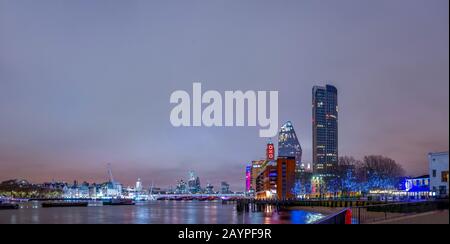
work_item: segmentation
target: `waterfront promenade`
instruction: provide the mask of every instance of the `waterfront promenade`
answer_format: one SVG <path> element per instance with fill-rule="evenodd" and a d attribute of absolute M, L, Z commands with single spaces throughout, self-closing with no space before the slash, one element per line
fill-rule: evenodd
<path fill-rule="evenodd" d="M 396 218 L 388 220 L 375 222 L 371 224 L 449 224 L 449 210 L 445 210 L 443 211 L 437 211 L 422 213 L 414 215 Z"/>
<path fill-rule="evenodd" d="M 417 201 L 395 202 L 388 203 L 384 202 L 362 201 L 324 200 L 303 201 L 293 200 L 278 201 L 274 200 L 242 200 L 237 203 L 238 211 L 264 211 L 268 206 L 277 210 L 275 211 L 296 210 L 309 211 L 323 214 L 327 216 L 332 216 L 348 208 L 351 218 L 351 223 L 356 224 L 361 224 L 386 223 L 404 220 L 408 223 L 448 223 L 448 209 L 449 204 L 448 200 Z"/>

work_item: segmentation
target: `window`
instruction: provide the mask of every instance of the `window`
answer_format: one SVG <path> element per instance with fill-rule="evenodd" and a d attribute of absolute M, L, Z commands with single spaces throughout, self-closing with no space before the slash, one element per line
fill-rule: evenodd
<path fill-rule="evenodd" d="M 441 175 L 441 181 L 444 182 L 448 182 L 449 172 L 450 171 L 443 171 Z"/>
<path fill-rule="evenodd" d="M 436 170 L 433 170 L 432 173 L 433 177 L 436 177 Z"/>

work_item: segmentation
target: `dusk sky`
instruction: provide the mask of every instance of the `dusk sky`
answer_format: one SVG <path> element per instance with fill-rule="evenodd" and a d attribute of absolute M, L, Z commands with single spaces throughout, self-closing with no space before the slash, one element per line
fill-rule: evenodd
<path fill-rule="evenodd" d="M 100 182 L 107 180 L 107 163 L 111 163 L 115 178 L 126 185 L 134 184 L 138 177 L 147 185 L 153 184 L 163 187 L 176 184 L 177 179 L 186 178 L 189 170 L 195 171 L 204 185 L 209 182 L 218 188 L 221 181 L 228 181 L 234 190 L 244 190 L 245 165 L 252 160 L 264 158 L 266 138 L 259 138 L 259 127 L 174 128 L 168 118 L 174 105 L 169 103 L 171 92 L 182 89 L 192 93 L 192 82 L 202 82 L 204 90 L 268 90 L 279 90 L 279 125 L 288 120 L 292 121 L 303 150 L 303 161 L 312 162 L 311 90 L 314 85 L 334 84 L 338 89 L 339 109 L 339 154 L 361 158 L 365 155 L 379 154 L 391 157 L 401 164 L 409 175 L 426 174 L 428 169 L 427 152 L 449 151 L 449 0 L 236 0 L 110 1 L 90 0 L 70 1 L 66 0 L 16 1 L 0 0 L 0 180 L 23 178 L 35 182 L 56 180 Z"/>

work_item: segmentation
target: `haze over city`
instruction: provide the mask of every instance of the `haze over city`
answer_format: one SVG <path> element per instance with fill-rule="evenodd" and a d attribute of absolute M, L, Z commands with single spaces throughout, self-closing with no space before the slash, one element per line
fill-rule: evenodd
<path fill-rule="evenodd" d="M 168 119 L 172 106 L 168 100 L 173 90 L 191 91 L 193 82 L 201 82 L 205 90 L 279 90 L 279 125 L 291 120 L 302 145 L 304 162 L 312 162 L 311 88 L 315 85 L 333 84 L 338 90 L 339 110 L 339 154 L 361 158 L 365 155 L 378 154 L 393 158 L 412 176 L 428 173 L 427 152 L 449 151 L 449 51 L 448 0 L 412 0 L 268 1 L 107 1 L 25 1 L 0 1 L 0 180 L 23 178 L 35 182 L 55 180 L 100 182 L 107 180 L 107 163 L 111 163 L 115 179 L 126 184 L 132 184 L 140 177 L 146 185 L 170 186 L 181 178 L 186 178 L 189 170 L 195 171 L 204 185 L 209 182 L 217 186 L 226 180 L 235 191 L 244 189 L 245 167 L 251 160 L 264 158 L 266 140 L 258 136 L 259 127 L 173 127 Z"/>

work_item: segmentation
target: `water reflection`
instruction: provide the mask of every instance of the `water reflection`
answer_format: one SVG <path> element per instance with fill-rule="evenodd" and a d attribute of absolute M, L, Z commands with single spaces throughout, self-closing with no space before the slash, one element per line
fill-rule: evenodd
<path fill-rule="evenodd" d="M 275 208 L 269 206 L 261 212 L 238 213 L 234 204 L 221 204 L 221 202 L 200 202 L 194 201 L 188 202 L 166 201 L 155 201 L 153 202 L 141 202 L 134 206 L 102 206 L 97 202 L 90 203 L 89 207 L 71 208 L 40 208 L 40 203 L 34 202 L 21 204 L 23 208 L 16 210 L 4 210 L 0 211 L 0 224 L 30 223 L 35 224 L 39 223 L 48 224 L 80 224 L 84 223 L 93 224 L 112 224 L 116 223 L 135 224 L 243 224 L 300 224 L 311 223 L 323 217 L 322 214 L 315 213 L 298 210 L 277 212 Z"/>

